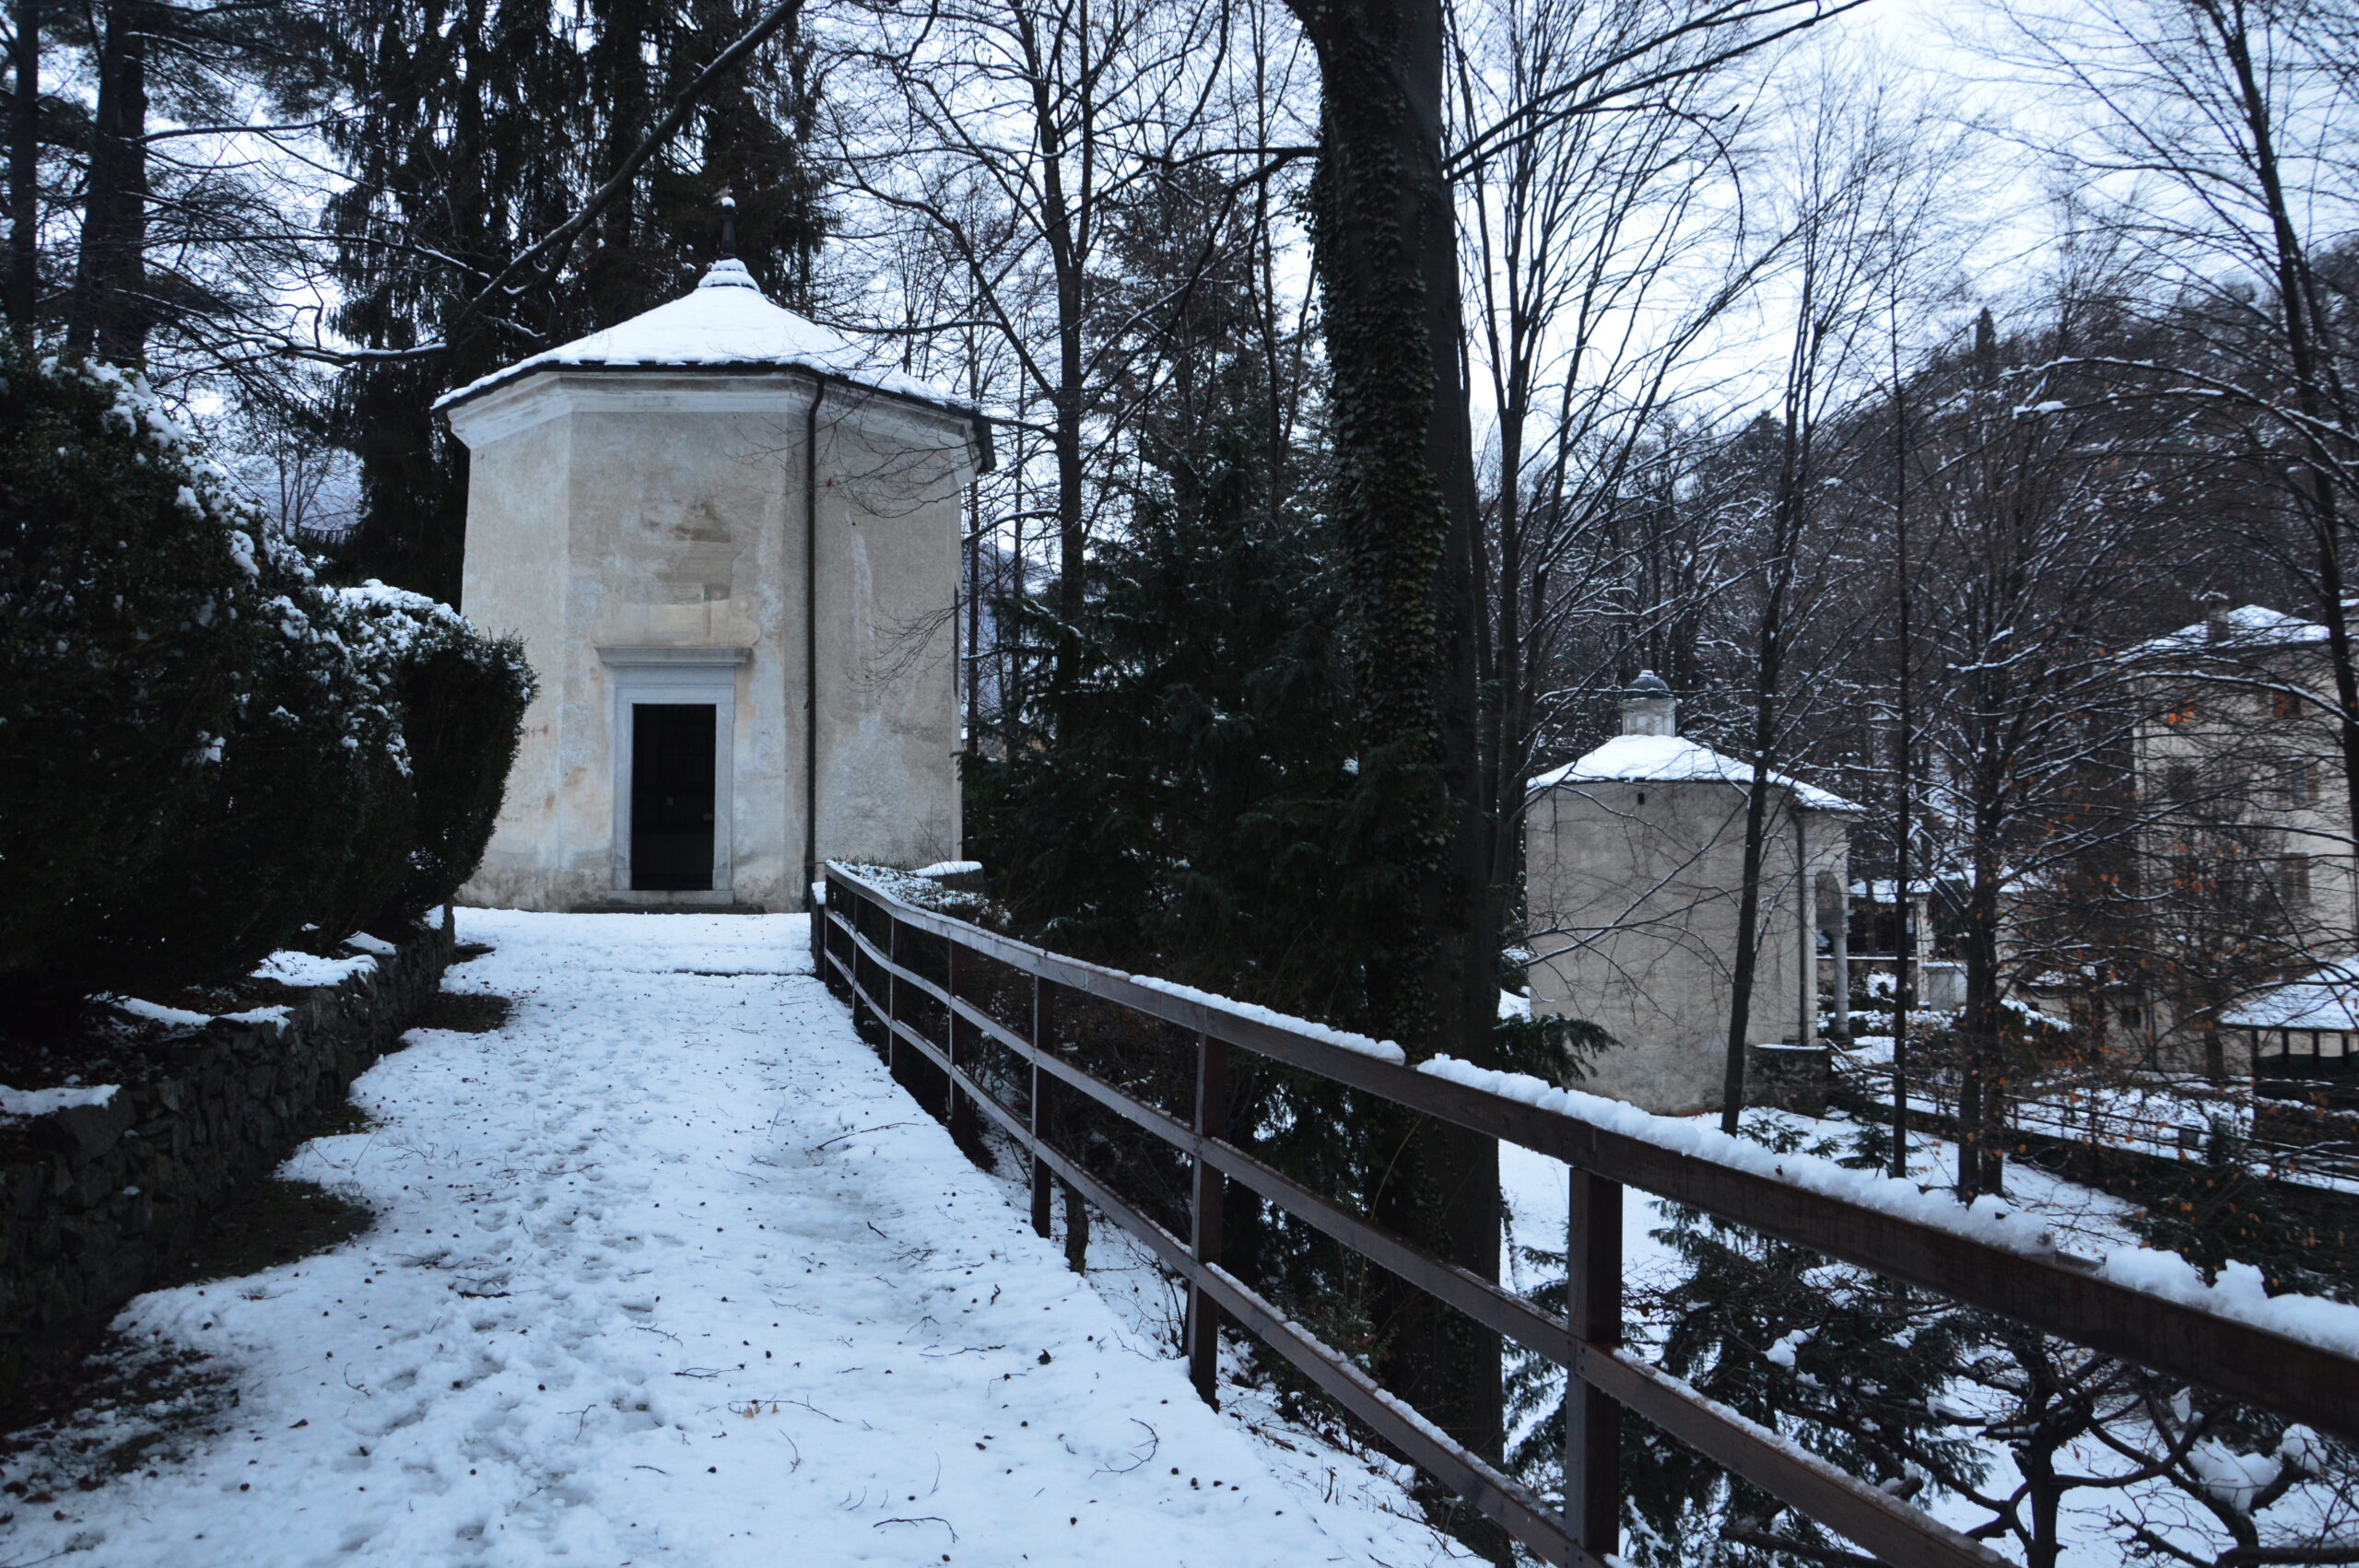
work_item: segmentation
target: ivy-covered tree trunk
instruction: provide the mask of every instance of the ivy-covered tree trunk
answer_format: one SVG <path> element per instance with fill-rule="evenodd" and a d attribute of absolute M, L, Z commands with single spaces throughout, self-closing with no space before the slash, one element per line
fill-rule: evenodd
<path fill-rule="evenodd" d="M 1477 795 L 1475 512 L 1461 333 L 1454 212 L 1441 166 L 1442 15 L 1437 0 L 1288 0 L 1318 51 L 1323 90 L 1320 160 L 1313 193 L 1313 231 L 1332 371 L 1336 472 L 1333 509 L 1350 560 L 1358 663 L 1357 907 L 1338 939 L 1359 942 L 1366 955 L 1370 1027 L 1397 1038 L 1414 1060 L 1444 1054 L 1487 1061 L 1496 1007 L 1496 939 L 1502 910 Z M 1501 1440 L 1499 1348 L 1496 1338 L 1386 1277 L 1377 1313 L 1379 1371 L 1389 1386 L 1471 1447 L 1496 1455 Z M 1500 1241 L 1496 1145 L 1488 1140 L 1404 1117 L 1395 1141 L 1400 1153 L 1373 1199 L 1378 1218 L 1485 1278 L 1497 1278 Z"/>

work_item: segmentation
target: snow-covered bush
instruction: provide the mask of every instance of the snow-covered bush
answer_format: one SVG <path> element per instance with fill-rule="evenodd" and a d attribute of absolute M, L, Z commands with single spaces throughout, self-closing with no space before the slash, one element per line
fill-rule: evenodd
<path fill-rule="evenodd" d="M 518 745 L 522 720 L 536 684 L 518 638 L 488 639 L 438 604 L 458 629 L 416 644 L 399 672 L 399 689 L 417 810 L 417 837 L 408 875 L 385 914 L 396 923 L 421 919 L 428 910 L 452 897 L 478 864 L 491 835 Z"/>
<path fill-rule="evenodd" d="M 386 802 L 377 782 L 402 744 L 394 691 L 399 671 L 365 639 L 350 638 L 337 592 L 315 584 L 311 561 L 286 541 L 265 539 L 260 553 L 262 655 L 222 756 L 216 786 L 183 811 L 182 829 L 127 895 L 93 902 L 76 952 L 88 962 L 82 989 L 162 989 L 217 977 L 241 975 L 323 919 L 358 843 L 375 841 L 385 829 Z M 350 927 L 313 933 L 340 938 Z"/>
<path fill-rule="evenodd" d="M 398 744 L 381 753 L 365 787 L 371 815 L 320 919 L 323 929 L 341 933 L 368 925 L 388 930 L 411 924 L 455 892 L 480 859 L 497 816 L 534 679 L 515 639 L 487 639 L 452 608 L 424 596 L 373 581 L 334 591 L 336 612 L 347 637 L 382 677 L 382 704 L 396 729 Z"/>
<path fill-rule="evenodd" d="M 74 992 L 77 953 L 69 942 L 94 903 L 130 895 L 183 829 L 188 810 L 219 785 L 227 745 L 261 656 L 258 544 L 253 522 L 142 382 L 105 368 L 33 357 L 11 347 L 0 351 L 0 983 L 26 1001 Z"/>
<path fill-rule="evenodd" d="M 381 585 L 328 589 L 299 548 L 271 537 L 141 383 L 110 369 L 29 358 L 0 347 L 0 1010 L 56 1015 L 99 991 L 147 993 L 242 975 L 277 946 L 332 943 L 358 930 L 397 930 L 453 893 L 478 860 L 497 811 L 532 680 L 517 644 L 487 639 L 447 606 Z"/>

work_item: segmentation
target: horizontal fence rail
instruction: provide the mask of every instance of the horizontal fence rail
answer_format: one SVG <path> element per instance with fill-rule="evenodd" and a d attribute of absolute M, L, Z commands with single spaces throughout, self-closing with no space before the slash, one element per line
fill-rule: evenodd
<path fill-rule="evenodd" d="M 830 865 L 813 939 L 822 977 L 879 1032 L 889 1065 L 902 1049 L 941 1076 L 953 1135 L 986 1118 L 1029 1156 L 1034 1228 L 1048 1236 L 1053 1186 L 1065 1192 L 1068 1258 L 1079 1268 L 1087 1235 L 1086 1200 L 1137 1237 L 1187 1286 L 1190 1375 L 1205 1398 L 1216 1398 L 1217 1328 L 1223 1316 L 1252 1334 L 1404 1456 L 1549 1562 L 1599 1567 L 1618 1547 L 1620 1421 L 1626 1410 L 1890 1564 L 1994 1564 L 2007 1561 L 1906 1502 L 1802 1451 L 1621 1346 L 1621 1193 L 1625 1184 L 2345 1437 L 2359 1437 L 2359 1360 L 2095 1276 L 2085 1260 L 2024 1253 L 1689 1153 L 1352 1049 L 1303 1027 L 1048 952 L 910 903 L 841 866 Z M 1236 1048 L 1384 1098 L 1413 1111 L 1555 1157 L 1570 1166 L 1567 1317 L 1557 1317 L 1314 1192 L 1233 1141 L 1224 1122 L 1229 1053 Z M 1568 1370 L 1565 1497 L 1561 1512 L 1443 1432 L 1222 1266 L 1220 1208 L 1230 1181 L 1496 1333 Z M 1058 1053 L 1054 1013 L 1060 991 L 1077 992 L 1194 1037 L 1194 1108 L 1187 1120 L 1145 1102 Z M 1046 1094 L 1078 1095 L 1184 1159 L 1191 1173 L 1185 1236 L 1141 1210 L 1054 1141 L 1041 1110 Z M 1029 981 L 1028 1025 L 1015 1028 L 958 992 L 961 955 L 1002 965 Z M 1028 1086 L 1018 1107 L 978 1074 L 977 1050 L 985 1041 L 1019 1061 Z M 943 978 L 928 977 L 901 950 L 910 932 L 944 943 Z"/>

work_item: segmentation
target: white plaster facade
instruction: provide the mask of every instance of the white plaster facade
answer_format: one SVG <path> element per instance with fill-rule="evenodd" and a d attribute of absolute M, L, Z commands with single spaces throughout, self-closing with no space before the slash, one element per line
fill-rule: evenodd
<path fill-rule="evenodd" d="M 2135 758 L 2140 798 L 2163 820 L 2147 852 L 2163 866 L 2173 853 L 2221 856 L 2231 850 L 2259 862 L 2250 869 L 2274 894 L 2267 912 L 2286 936 L 2314 952 L 2346 954 L 2359 939 L 2359 870 L 2353 858 L 2348 790 L 2336 724 L 2325 626 L 2257 605 L 2230 609 L 2221 604 L 2206 619 L 2132 649 L 2150 704 L 2137 730 Z M 2204 827 L 2218 827 L 2220 842 L 2205 843 Z"/>
<path fill-rule="evenodd" d="M 1675 734 L 1675 705 L 1662 683 L 1647 673 L 1622 704 L 1622 734 L 1578 761 L 1532 780 L 1526 813 L 1526 891 L 1531 947 L 1530 990 L 1534 1014 L 1579 1017 L 1605 1028 L 1617 1043 L 1593 1061 L 1579 1087 L 1666 1115 L 1719 1109 L 1722 1104 L 1750 768 Z M 1748 1044 L 1814 1043 L 1822 930 L 1840 922 L 1852 805 L 1834 795 L 1773 774 L 1768 792 L 1755 978 L 1749 1012 Z"/>
<path fill-rule="evenodd" d="M 2204 618 L 2130 650 L 2148 703 L 2134 737 L 2138 794 L 2150 821 L 2142 837 L 2144 890 L 2165 929 L 2186 934 L 2189 978 L 2175 986 L 2167 966 L 2149 989 L 2086 1000 L 2084 1015 L 2109 1046 L 2169 1071 L 2206 1070 L 2213 1049 L 2252 1043 L 2250 1030 L 2214 1028 L 2217 975 L 2235 974 L 2248 986 L 2272 979 L 2294 981 L 2290 997 L 2347 965 L 2359 941 L 2359 880 L 2325 626 L 2253 603 L 2236 608 L 2217 602 Z M 2266 1017 L 2286 1003 L 2265 989 L 2232 1009 L 2235 1016 Z M 2252 1064 L 2239 1053 L 2215 1064 L 2239 1073 Z M 2262 1044 L 2282 1052 L 2283 1033 Z"/>
<path fill-rule="evenodd" d="M 852 345 L 765 299 L 740 264 L 722 262 L 690 296 L 449 394 L 440 404 L 472 458 L 462 602 L 478 626 L 520 637 L 540 680 L 493 840 L 463 901 L 535 909 L 712 906 L 804 908 L 811 860 L 843 858 L 907 865 L 957 857 L 960 841 L 955 641 L 963 488 L 990 456 L 976 415 L 902 377 L 861 372 Z M 631 847 L 634 705 L 712 707 L 712 885 L 681 890 L 636 887 Z"/>

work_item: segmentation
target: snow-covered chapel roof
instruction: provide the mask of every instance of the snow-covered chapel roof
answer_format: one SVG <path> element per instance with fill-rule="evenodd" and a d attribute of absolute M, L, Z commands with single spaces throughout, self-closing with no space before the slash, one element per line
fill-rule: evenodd
<path fill-rule="evenodd" d="M 2216 624 L 2208 618 L 2135 646 L 2129 654 L 2132 660 L 2227 649 L 2248 651 L 2322 642 L 2329 637 L 2325 626 L 2253 603 L 2220 613 Z"/>
<path fill-rule="evenodd" d="M 433 406 L 442 411 L 540 370 L 566 368 L 628 369 L 707 368 L 737 370 L 795 369 L 815 371 L 882 392 L 942 408 L 977 423 L 979 441 L 986 436 L 978 410 L 910 375 L 870 365 L 861 347 L 846 335 L 769 301 L 743 263 L 732 257 L 717 262 L 691 292 L 613 326 L 532 356 L 442 395 Z"/>
<path fill-rule="evenodd" d="M 1532 793 L 1557 786 L 1590 782 L 1668 782 L 1722 781 L 1743 789 L 1750 786 L 1752 768 L 1686 737 L 1622 733 L 1577 760 L 1532 778 L 1529 788 Z M 1767 776 L 1771 784 L 1792 790 L 1806 809 L 1859 813 L 1861 808 L 1841 797 L 1773 771 Z"/>

